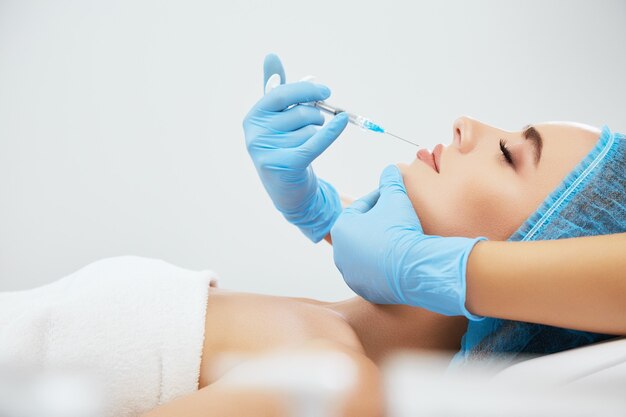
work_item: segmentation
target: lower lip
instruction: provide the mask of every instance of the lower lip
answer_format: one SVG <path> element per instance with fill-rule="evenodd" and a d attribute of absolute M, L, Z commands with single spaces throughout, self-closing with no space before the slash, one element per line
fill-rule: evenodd
<path fill-rule="evenodd" d="M 436 172 L 438 172 L 436 166 L 434 162 L 433 154 L 432 154 L 426 149 L 421 149 L 416 154 L 417 158 L 423 162 L 428 165 Z"/>

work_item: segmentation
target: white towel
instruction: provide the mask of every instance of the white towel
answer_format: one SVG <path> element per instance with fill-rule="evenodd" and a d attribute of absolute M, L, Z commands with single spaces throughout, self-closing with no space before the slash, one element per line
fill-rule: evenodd
<path fill-rule="evenodd" d="M 79 371 L 91 374 L 104 384 L 107 416 L 124 417 L 136 416 L 177 397 L 197 390 L 204 336 L 206 307 L 209 286 L 217 279 L 212 271 L 189 271 L 156 259 L 125 256 L 97 261 L 62 279 L 46 286 L 27 291 L 0 293 L 0 366 L 21 366 L 38 371 Z"/>

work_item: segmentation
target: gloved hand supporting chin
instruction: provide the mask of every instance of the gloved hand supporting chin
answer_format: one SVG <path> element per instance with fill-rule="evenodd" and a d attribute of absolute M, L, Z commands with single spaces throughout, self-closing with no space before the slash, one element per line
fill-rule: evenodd
<path fill-rule="evenodd" d="M 349 286 L 359 295 L 372 302 L 382 304 L 402 304 L 422 307 L 444 315 L 463 315 L 473 320 L 479 320 L 483 318 L 472 314 L 465 308 L 466 286 L 466 268 L 469 254 L 476 243 L 486 238 L 441 237 L 425 235 L 419 220 L 409 199 L 399 169 L 392 164 L 384 170 L 381 176 L 379 189 L 358 200 L 345 210 L 337 220 L 331 231 L 335 263 Z"/>

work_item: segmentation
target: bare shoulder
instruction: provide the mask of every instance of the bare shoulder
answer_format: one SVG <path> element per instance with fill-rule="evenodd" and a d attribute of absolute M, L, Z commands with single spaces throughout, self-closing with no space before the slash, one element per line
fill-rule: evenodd
<path fill-rule="evenodd" d="M 336 312 L 326 307 L 326 303 L 315 304 L 298 299 L 221 290 L 212 288 L 208 299 L 205 326 L 205 336 L 201 369 L 200 387 L 204 387 L 214 381 L 212 369 L 216 359 L 225 354 L 253 355 L 273 350 L 297 346 L 312 340 L 322 340 L 343 345 L 357 352 L 365 352 L 353 328 Z"/>

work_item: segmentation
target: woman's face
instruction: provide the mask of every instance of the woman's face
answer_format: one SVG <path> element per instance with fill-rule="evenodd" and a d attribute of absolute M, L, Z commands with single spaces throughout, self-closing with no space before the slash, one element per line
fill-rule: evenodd
<path fill-rule="evenodd" d="M 537 124 L 519 131 L 506 131 L 482 123 L 468 117 L 461 117 L 453 123 L 453 139 L 449 146 L 436 145 L 432 154 L 426 150 L 418 150 L 417 159 L 410 164 L 399 164 L 407 191 L 426 234 L 445 236 L 484 236 L 492 240 L 506 240 L 538 207 L 548 194 L 558 186 L 565 177 L 594 146 L 601 131 L 588 125 L 560 122 Z M 509 155 L 512 163 L 506 159 Z"/>

